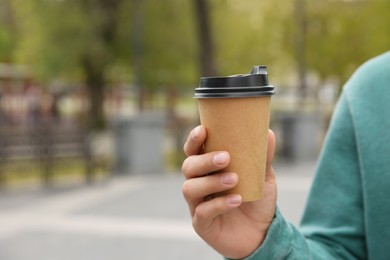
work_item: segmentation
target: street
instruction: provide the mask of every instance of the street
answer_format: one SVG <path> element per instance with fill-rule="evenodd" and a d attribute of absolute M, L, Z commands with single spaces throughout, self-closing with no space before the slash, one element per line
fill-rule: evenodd
<path fill-rule="evenodd" d="M 188 260 L 203 259 L 221 259 L 223 258 L 207 246 L 193 231 L 189 214 L 181 192 L 183 178 L 180 173 L 161 173 L 161 174 L 117 176 L 91 186 L 83 185 L 46 190 L 37 189 L 0 192 L 0 260 L 104 260 L 108 259 L 127 260 L 184 259 Z M 315 168 L 314 162 L 292 164 L 280 164 L 275 166 L 278 182 L 278 205 L 285 217 L 295 225 L 299 222 Z"/>

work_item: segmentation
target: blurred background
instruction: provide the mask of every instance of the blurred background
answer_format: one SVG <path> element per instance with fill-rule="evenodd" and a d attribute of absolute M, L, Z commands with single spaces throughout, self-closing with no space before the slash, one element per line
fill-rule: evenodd
<path fill-rule="evenodd" d="M 272 97 L 271 128 L 276 132 L 277 148 L 275 164 L 280 180 L 280 206 L 293 223 L 298 223 L 315 168 L 315 163 L 335 104 L 345 82 L 362 62 L 388 50 L 390 43 L 390 2 L 383 0 L 295 0 L 291 1 L 177 0 L 156 1 L 145 0 L 0 0 L 0 259 L 159 259 L 221 259 L 193 233 L 186 206 L 182 198 L 180 166 L 184 158 L 182 147 L 191 129 L 199 123 L 196 100 L 192 97 L 200 76 L 230 75 L 248 73 L 253 65 L 267 65 L 270 81 L 276 88 L 276 95 Z"/>

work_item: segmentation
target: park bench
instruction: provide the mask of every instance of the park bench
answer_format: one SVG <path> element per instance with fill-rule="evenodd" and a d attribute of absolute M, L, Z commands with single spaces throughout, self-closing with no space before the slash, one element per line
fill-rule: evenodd
<path fill-rule="evenodd" d="M 85 163 L 85 169 L 84 173 L 86 182 L 91 182 L 93 177 L 93 161 L 88 131 L 79 127 L 73 126 L 51 125 L 46 125 L 37 127 L 0 127 L 0 182 L 4 182 L 4 178 L 6 166 L 10 164 L 16 164 L 23 160 L 28 160 L 36 162 L 41 168 L 41 174 L 42 182 L 46 185 L 50 185 L 54 172 L 54 166 L 57 160 L 64 158 L 82 158 Z"/>

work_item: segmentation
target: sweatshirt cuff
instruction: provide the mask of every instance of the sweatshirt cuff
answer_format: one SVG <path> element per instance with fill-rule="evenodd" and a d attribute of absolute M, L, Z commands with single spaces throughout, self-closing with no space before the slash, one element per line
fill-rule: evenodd
<path fill-rule="evenodd" d="M 290 242 L 292 233 L 291 228 L 285 220 L 277 207 L 274 219 L 269 228 L 266 237 L 263 242 L 261 246 L 255 250 L 252 254 L 244 259 L 245 260 L 272 259 L 285 259 L 289 254 L 291 250 L 291 244 Z"/>
<path fill-rule="evenodd" d="M 289 254 L 291 250 L 291 238 L 292 232 L 290 227 L 280 212 L 278 208 L 277 208 L 275 213 L 275 217 L 269 228 L 265 239 L 260 247 L 251 255 L 246 258 L 246 260 L 263 259 L 285 259 Z"/>

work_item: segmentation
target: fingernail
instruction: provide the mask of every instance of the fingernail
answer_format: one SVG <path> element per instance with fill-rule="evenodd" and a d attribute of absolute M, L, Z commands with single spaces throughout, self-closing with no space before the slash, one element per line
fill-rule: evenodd
<path fill-rule="evenodd" d="M 192 137 L 193 139 L 197 139 L 199 137 L 201 128 L 202 127 L 198 126 L 193 130 Z"/>
<path fill-rule="evenodd" d="M 228 203 L 231 205 L 236 205 L 241 204 L 241 202 L 242 200 L 240 195 L 232 195 L 228 197 Z"/>
<path fill-rule="evenodd" d="M 237 178 L 238 179 L 236 174 L 228 173 L 230 174 L 223 174 L 221 178 L 221 180 L 222 184 L 229 185 L 235 184 L 237 182 Z"/>
<path fill-rule="evenodd" d="M 224 165 L 226 162 L 228 157 L 227 153 L 223 152 L 221 153 L 219 153 L 214 156 L 213 161 L 216 165 Z"/>

